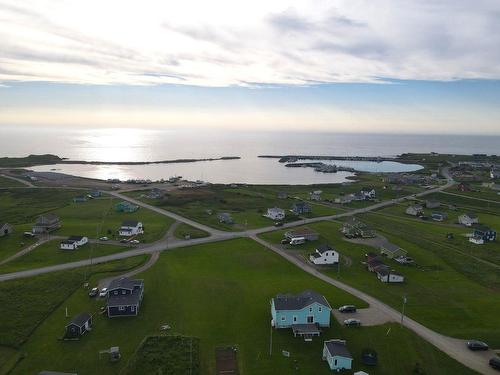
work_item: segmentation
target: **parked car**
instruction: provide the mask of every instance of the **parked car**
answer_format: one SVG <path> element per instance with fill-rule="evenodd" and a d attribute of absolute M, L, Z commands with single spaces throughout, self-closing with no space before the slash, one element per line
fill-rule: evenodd
<path fill-rule="evenodd" d="M 351 318 L 346 320 L 345 319 L 344 324 L 347 326 L 359 326 L 361 325 L 361 321 L 358 319 Z"/>
<path fill-rule="evenodd" d="M 282 222 L 275 222 L 274 226 L 276 227 L 280 227 L 284 225 L 283 224 Z"/>
<path fill-rule="evenodd" d="M 106 297 L 108 292 L 108 288 L 102 288 L 99 294 L 99 297 Z"/>
<path fill-rule="evenodd" d="M 132 240 L 131 239 L 130 244 L 135 244 L 133 245 L 140 244 L 140 241 L 138 240 L 134 240 L 136 239 Z"/>
<path fill-rule="evenodd" d="M 489 360 L 489 365 L 493 368 L 497 370 L 500 370 L 500 357 L 496 356 Z"/>
<path fill-rule="evenodd" d="M 90 298 L 91 297 L 96 297 L 99 293 L 99 289 L 96 287 L 95 287 L 91 289 L 88 294 Z"/>
<path fill-rule="evenodd" d="M 291 242 L 287 239 L 282 239 L 281 242 L 281 244 L 286 245 L 284 244 L 288 244 Z"/>
<path fill-rule="evenodd" d="M 101 241 L 108 241 L 109 239 L 109 238 L 105 236 L 98 239 Z"/>
<path fill-rule="evenodd" d="M 35 234 L 31 232 L 25 232 L 24 231 L 23 236 L 32 238 L 35 237 Z"/>
<path fill-rule="evenodd" d="M 356 306 L 352 305 L 343 305 L 345 306 L 341 306 L 338 310 L 342 313 L 352 313 L 356 312 Z"/>
<path fill-rule="evenodd" d="M 130 242 L 126 239 L 122 239 L 121 241 L 120 239 L 120 243 L 126 243 Z"/>
<path fill-rule="evenodd" d="M 471 350 L 475 351 L 480 350 L 488 350 L 489 348 L 489 346 L 484 342 L 477 340 L 470 340 L 468 341 L 467 342 L 467 347 Z"/>

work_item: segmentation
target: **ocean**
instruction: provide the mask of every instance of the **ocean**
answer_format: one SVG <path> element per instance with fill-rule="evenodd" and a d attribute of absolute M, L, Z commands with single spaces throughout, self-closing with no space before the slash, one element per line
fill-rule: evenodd
<path fill-rule="evenodd" d="M 354 156 L 394 156 L 407 152 L 430 152 L 466 154 L 479 153 L 498 154 L 500 150 L 500 136 L 379 134 L 348 134 L 308 132 L 260 132 L 217 130 L 155 130 L 123 128 L 103 129 L 71 129 L 4 127 L 0 131 L 0 156 L 22 156 L 49 153 L 75 160 L 96 161 L 149 161 L 188 158 L 216 158 L 226 156 L 240 156 L 241 160 L 231 160 L 189 163 L 129 166 L 119 165 L 57 165 L 34 167 L 38 171 L 52 170 L 86 177 L 106 179 L 111 178 L 147 178 L 155 180 L 178 175 L 191 180 L 202 180 L 214 183 L 303 184 L 342 182 L 352 173 L 340 172 L 333 174 L 319 173 L 310 168 L 287 168 L 274 159 L 261 159 L 257 155 L 284 155 L 288 154 Z M 373 172 L 416 171 L 420 166 L 388 162 L 337 162 L 336 164 Z"/>

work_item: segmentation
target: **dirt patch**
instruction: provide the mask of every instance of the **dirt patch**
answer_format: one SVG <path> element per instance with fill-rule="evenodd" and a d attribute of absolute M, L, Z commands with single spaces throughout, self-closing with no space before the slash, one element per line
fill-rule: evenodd
<path fill-rule="evenodd" d="M 237 358 L 237 351 L 236 347 L 220 347 L 216 349 L 216 369 L 217 375 L 238 375 L 239 373 Z"/>

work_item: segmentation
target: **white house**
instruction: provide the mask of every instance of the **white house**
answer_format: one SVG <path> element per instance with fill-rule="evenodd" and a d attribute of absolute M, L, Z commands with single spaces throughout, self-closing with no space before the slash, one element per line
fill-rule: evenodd
<path fill-rule="evenodd" d="M 400 283 L 404 282 L 404 276 L 394 271 L 389 270 L 385 268 L 378 268 L 376 271 L 377 277 L 379 280 L 385 283 Z"/>
<path fill-rule="evenodd" d="M 339 253 L 327 244 L 324 244 L 319 246 L 315 249 L 315 253 L 309 254 L 309 258 L 311 262 L 318 265 L 323 264 L 335 264 L 339 262 Z"/>
<path fill-rule="evenodd" d="M 264 216 L 269 218 L 273 220 L 281 220 L 285 218 L 285 210 L 277 207 L 272 207 L 274 208 L 268 208 L 266 216 L 265 214 Z"/>
<path fill-rule="evenodd" d="M 458 221 L 459 223 L 468 227 L 472 226 L 474 224 L 480 223 L 477 215 L 473 213 L 465 213 L 467 214 L 463 214 L 458 217 Z"/>
<path fill-rule="evenodd" d="M 88 238 L 84 236 L 71 236 L 67 239 L 70 241 L 74 241 L 78 247 L 82 246 L 88 243 Z"/>
<path fill-rule="evenodd" d="M 143 225 L 141 222 L 130 220 L 125 220 L 127 221 L 123 221 L 121 226 L 119 230 L 119 235 L 122 236 L 129 237 L 144 233 Z"/>
<path fill-rule="evenodd" d="M 347 204 L 352 202 L 352 197 L 349 195 L 345 196 L 341 196 L 337 198 L 335 198 L 334 202 L 340 204 Z"/>
<path fill-rule="evenodd" d="M 64 240 L 60 242 L 60 249 L 63 250 L 76 250 L 78 247 L 77 243 L 74 241 L 67 239 L 69 240 Z"/>
<path fill-rule="evenodd" d="M 321 197 L 322 192 L 321 190 L 317 190 L 309 193 L 310 199 L 310 200 L 317 201 L 321 201 L 322 198 Z"/>
<path fill-rule="evenodd" d="M 469 237 L 469 242 L 480 245 L 483 244 L 484 244 L 484 239 L 480 236 L 473 236 Z"/>
<path fill-rule="evenodd" d="M 417 216 L 423 214 L 423 209 L 422 205 L 410 205 L 406 210 L 406 214 L 414 216 Z"/>
<path fill-rule="evenodd" d="M 376 192 L 374 188 L 368 187 L 363 187 L 360 192 L 364 197 L 366 199 L 374 199 L 376 196 Z"/>

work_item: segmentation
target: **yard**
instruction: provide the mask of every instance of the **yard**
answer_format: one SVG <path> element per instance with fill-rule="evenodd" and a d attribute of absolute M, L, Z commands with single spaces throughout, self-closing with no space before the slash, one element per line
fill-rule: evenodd
<path fill-rule="evenodd" d="M 370 214 L 359 219 L 371 224 L 381 234 L 407 251 L 420 267 L 399 265 L 397 262 L 387 259 L 386 263 L 406 277 L 405 283 L 388 285 L 380 282 L 374 273 L 368 272 L 363 264 L 366 252 L 380 252 L 375 248 L 346 241 L 340 232 L 341 223 L 321 222 L 307 226 L 321 233 L 320 240 L 293 247 L 290 251 L 305 255 L 313 251 L 317 244 L 327 243 L 338 249 L 343 259 L 339 274 L 336 267 L 323 269 L 324 273 L 366 292 L 399 310 L 401 306 L 403 295 L 407 294 L 408 302 L 406 309 L 409 316 L 432 329 L 447 335 L 468 339 L 473 337 L 483 339 L 495 347 L 500 347 L 499 317 L 497 313 L 500 309 L 500 301 L 498 291 L 500 272 L 485 265 L 473 262 L 447 247 L 445 234 L 440 235 L 440 240 L 432 243 L 423 242 L 427 235 L 418 227 L 414 227 L 406 221 L 395 221 L 376 214 Z M 284 230 L 261 235 L 265 239 L 278 244 L 283 235 Z M 344 264 L 347 258 L 349 266 Z"/>
<path fill-rule="evenodd" d="M 279 292 L 296 292 L 310 288 L 325 295 L 333 307 L 348 303 L 363 305 L 359 300 L 313 277 L 248 239 L 240 239 L 179 249 L 163 253 L 157 263 L 138 277 L 145 279 L 145 297 L 139 316 L 134 318 L 109 319 L 98 314 L 94 316 L 94 328 L 79 341 L 73 342 L 58 341 L 68 319 L 64 317 L 65 308 L 69 308 L 70 316 L 82 311 L 96 312 L 103 303 L 98 300 L 90 300 L 83 289 L 79 289 L 44 321 L 22 348 L 27 354 L 11 374 L 35 373 L 43 369 L 62 371 L 77 371 L 81 374 L 118 374 L 147 335 L 158 335 L 160 326 L 167 324 L 171 326 L 171 333 L 200 338 L 201 374 L 215 374 L 215 347 L 222 345 L 237 345 L 240 372 L 250 374 L 331 374 L 326 364 L 321 358 L 323 339 L 345 338 L 354 357 L 354 370 L 363 369 L 373 374 L 393 374 L 412 373 L 417 362 L 425 373 L 433 373 L 437 368 L 444 373 L 473 374 L 407 330 L 396 325 L 351 329 L 341 327 L 332 319 L 332 327 L 323 331 L 323 336 L 310 343 L 292 337 L 290 330 L 273 331 L 272 352 L 270 357 L 270 323 L 269 300 Z M 378 351 L 380 365 L 372 369 L 363 368 L 359 361 L 360 352 L 367 345 Z M 119 363 L 111 363 L 105 359 L 98 359 L 97 351 L 118 345 L 123 357 Z M 282 355 L 282 349 L 291 353 L 289 358 Z"/>
<path fill-rule="evenodd" d="M 0 176 L 0 188 L 15 187 L 20 187 L 24 186 L 21 182 L 17 181 L 11 179 L 6 177 Z"/>
<path fill-rule="evenodd" d="M 185 239 L 188 237 L 191 239 L 208 237 L 209 235 L 210 234 L 200 229 L 196 228 L 184 223 L 180 223 L 175 229 L 174 234 L 175 237 L 179 239 Z"/>

